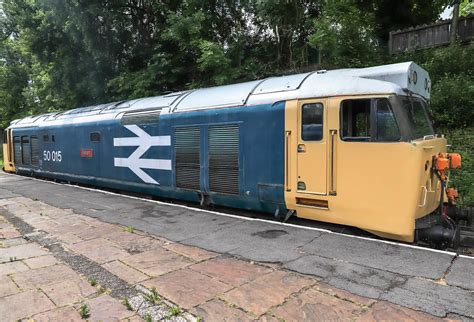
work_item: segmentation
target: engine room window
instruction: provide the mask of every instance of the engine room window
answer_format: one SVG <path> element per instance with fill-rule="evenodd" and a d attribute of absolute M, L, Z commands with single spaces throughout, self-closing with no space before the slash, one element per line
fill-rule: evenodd
<path fill-rule="evenodd" d="M 357 100 L 347 100 L 342 103 L 342 139 L 348 141 L 371 141 L 371 122 L 370 118 L 371 112 L 371 99 L 359 99 Z"/>
<path fill-rule="evenodd" d="M 90 141 L 96 143 L 100 142 L 100 133 L 98 132 L 93 132 L 91 133 L 90 134 Z"/>
<path fill-rule="evenodd" d="M 7 130 L 3 131 L 3 144 L 7 144 L 7 131 L 5 131 Z"/>
<path fill-rule="evenodd" d="M 377 137 L 377 141 L 400 141 L 400 134 L 398 126 L 394 115 L 391 108 L 389 101 L 386 99 L 378 99 L 376 105 L 376 111 Z"/>
<path fill-rule="evenodd" d="M 43 135 L 43 141 L 45 142 L 49 142 L 49 135 Z"/>
<path fill-rule="evenodd" d="M 305 141 L 318 141 L 322 140 L 323 134 L 323 105 L 320 103 L 313 103 L 309 104 L 304 104 L 302 107 L 302 139 Z"/>

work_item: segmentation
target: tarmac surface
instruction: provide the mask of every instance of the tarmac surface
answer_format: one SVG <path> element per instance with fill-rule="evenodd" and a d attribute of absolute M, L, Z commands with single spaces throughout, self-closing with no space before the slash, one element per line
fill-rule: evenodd
<path fill-rule="evenodd" d="M 83 216 L 97 219 L 101 222 L 131 227 L 139 231 L 182 245 L 191 246 L 214 253 L 274 267 L 283 272 L 291 272 L 308 276 L 327 286 L 346 291 L 353 295 L 371 299 L 378 303 L 389 303 L 423 312 L 435 317 L 468 320 L 474 319 L 474 258 L 451 253 L 419 248 L 412 246 L 332 233 L 327 231 L 278 223 L 264 220 L 239 217 L 175 205 L 146 200 L 99 191 L 1 173 L 0 178 L 0 202 L 14 201 L 22 197 Z M 263 311 L 252 315 L 259 317 L 270 314 Z M 232 303 L 232 295 L 227 299 Z"/>

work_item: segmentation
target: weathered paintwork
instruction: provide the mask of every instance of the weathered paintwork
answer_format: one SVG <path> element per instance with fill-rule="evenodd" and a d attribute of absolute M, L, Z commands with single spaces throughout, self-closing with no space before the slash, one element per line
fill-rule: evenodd
<path fill-rule="evenodd" d="M 38 135 L 41 154 L 38 166 L 17 165 L 17 172 L 27 174 L 34 172 L 39 175 L 117 189 L 130 190 L 168 198 L 174 198 L 192 201 L 199 201 L 199 196 L 196 192 L 176 188 L 173 146 L 175 127 L 198 126 L 201 130 L 201 192 L 209 194 L 212 202 L 218 205 L 273 212 L 278 208 L 284 209 L 283 174 L 284 130 L 284 102 L 278 104 L 226 109 L 163 115 L 158 123 L 138 126 L 150 136 L 171 136 L 171 146 L 151 146 L 139 159 L 171 160 L 172 165 L 171 170 L 143 169 L 159 184 L 150 184 L 145 182 L 128 168 L 114 166 L 114 158 L 127 158 L 136 150 L 137 146 L 114 146 L 114 138 L 137 137 L 117 120 L 93 123 L 83 123 L 71 126 L 34 127 L 13 129 L 13 136 Z M 235 196 L 210 193 L 208 179 L 207 130 L 209 126 L 217 124 L 238 124 L 240 129 L 240 152 L 239 156 L 240 172 L 240 196 Z M 43 151 L 61 151 L 61 162 L 43 159 Z M 90 141 L 91 132 L 99 132 L 101 137 L 100 142 L 96 143 Z M 81 157 L 81 150 L 92 150 L 93 157 Z M 49 135 L 50 142 L 44 142 L 43 135 Z M 51 142 L 53 134 L 56 142 Z"/>
<path fill-rule="evenodd" d="M 410 62 L 370 68 L 323 71 L 279 77 L 232 85 L 174 93 L 162 96 L 106 104 L 31 117 L 12 122 L 10 141 L 15 137 L 35 135 L 38 139 L 39 161 L 37 165 L 25 165 L 9 160 L 7 170 L 98 186 L 196 202 L 202 201 L 224 206 L 274 213 L 294 210 L 299 217 L 359 227 L 385 237 L 413 242 L 416 220 L 433 212 L 439 204 L 440 184 L 429 170 L 433 156 L 446 151 L 446 139 L 433 136 L 419 140 L 413 140 L 403 135 L 397 142 L 348 142 L 340 138 L 340 121 L 341 102 L 346 99 L 394 97 L 415 93 L 427 99 L 431 93 L 428 73 L 415 64 Z M 216 125 L 237 125 L 239 129 L 238 148 L 238 193 L 232 194 L 211 192 L 209 171 L 209 128 Z M 200 128 L 199 189 L 191 190 L 178 188 L 176 183 L 175 130 L 184 127 Z M 324 107 L 321 141 L 304 141 L 301 137 L 301 107 L 307 103 L 321 103 Z M 142 113 L 157 121 L 145 123 L 124 123 L 127 115 Z M 100 142 L 92 142 L 92 133 L 100 136 Z M 48 143 L 42 138 L 46 135 L 50 138 Z"/>

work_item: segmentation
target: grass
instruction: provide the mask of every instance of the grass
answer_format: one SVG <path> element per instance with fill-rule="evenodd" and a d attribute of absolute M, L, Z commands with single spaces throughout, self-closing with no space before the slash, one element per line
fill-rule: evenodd
<path fill-rule="evenodd" d="M 107 288 L 100 286 L 98 290 L 98 293 L 101 294 L 107 293 L 108 295 L 109 291 L 108 292 Z"/>
<path fill-rule="evenodd" d="M 159 303 L 161 301 L 159 296 L 157 292 L 155 287 L 154 287 L 152 288 L 151 288 L 150 292 L 144 296 L 147 301 L 154 303 Z"/>
<path fill-rule="evenodd" d="M 171 317 L 179 315 L 181 313 L 181 309 L 177 306 L 173 306 L 175 307 L 171 307 L 169 311 L 169 316 Z"/>
<path fill-rule="evenodd" d="M 91 278 L 90 277 L 89 282 L 91 286 L 96 286 L 97 284 L 97 280 L 95 278 Z"/>
<path fill-rule="evenodd" d="M 85 304 L 81 306 L 79 310 L 79 313 L 82 319 L 85 319 L 89 317 L 90 316 L 89 307 Z"/>
<path fill-rule="evenodd" d="M 151 313 L 147 313 L 144 317 L 144 320 L 147 322 L 152 322 L 152 318 L 150 314 Z"/>
<path fill-rule="evenodd" d="M 130 233 L 134 233 L 135 228 L 132 226 L 126 226 L 128 227 L 124 227 L 123 230 Z"/>
<path fill-rule="evenodd" d="M 128 299 L 129 298 L 124 298 L 122 302 L 123 304 L 127 309 L 128 310 L 133 311 L 133 308 Z"/>

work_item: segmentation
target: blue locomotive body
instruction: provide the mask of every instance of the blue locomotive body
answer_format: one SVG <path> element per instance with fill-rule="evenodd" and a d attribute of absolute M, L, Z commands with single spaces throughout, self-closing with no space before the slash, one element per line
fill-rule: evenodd
<path fill-rule="evenodd" d="M 124 125 L 120 120 L 110 120 L 73 124 L 18 128 L 13 131 L 14 140 L 18 142 L 30 140 L 31 151 L 27 152 L 20 149 L 17 154 L 31 155 L 31 160 L 16 163 L 18 173 L 46 177 L 91 185 L 196 202 L 203 200 L 218 205 L 269 212 L 285 208 L 283 184 L 284 180 L 284 102 L 271 104 L 214 110 L 207 110 L 161 115 L 153 121 L 142 124 Z M 120 163 L 118 159 L 127 161 L 135 153 L 138 157 L 130 161 L 133 169 Z M 148 136 L 157 144 L 141 145 Z M 166 166 L 160 168 L 146 165 L 160 162 Z M 127 141 L 137 139 L 122 146 L 118 140 Z M 230 186 L 226 179 L 230 176 L 234 176 Z M 214 161 L 213 156 L 219 156 Z M 143 168 L 139 165 L 144 162 Z"/>

